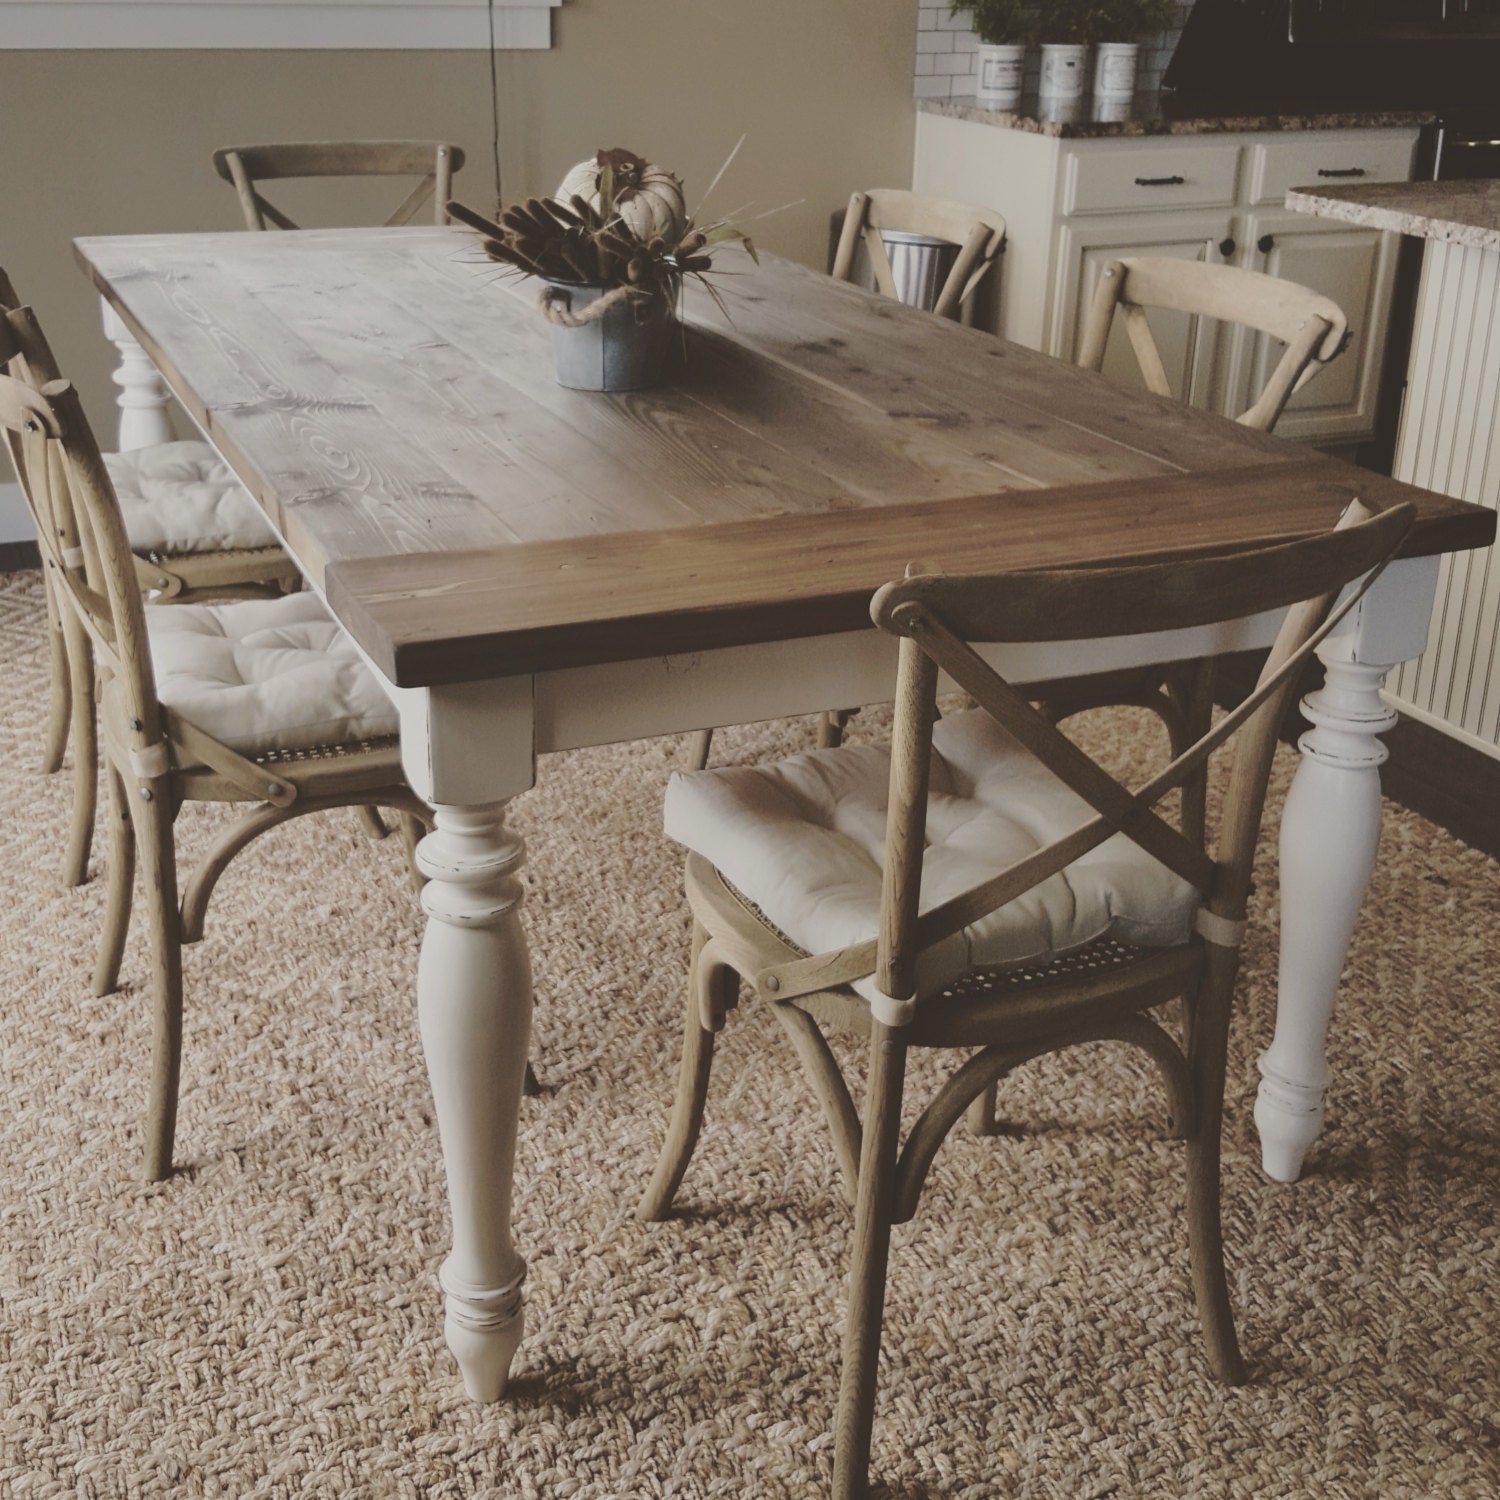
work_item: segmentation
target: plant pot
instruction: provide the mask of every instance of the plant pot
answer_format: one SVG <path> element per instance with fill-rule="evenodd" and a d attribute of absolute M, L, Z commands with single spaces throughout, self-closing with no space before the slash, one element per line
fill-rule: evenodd
<path fill-rule="evenodd" d="M 548 281 L 551 329 L 556 379 L 560 385 L 573 389 L 596 391 L 623 391 L 648 387 L 660 383 L 675 321 L 668 300 L 660 297 L 645 305 L 620 301 L 599 315 L 587 318 L 587 310 L 606 296 L 611 289 L 600 286 Z M 557 317 L 581 319 L 576 326 L 565 326 Z"/>
<path fill-rule="evenodd" d="M 1080 99 L 1084 93 L 1087 47 L 1082 44 L 1052 44 L 1043 44 L 1041 51 L 1041 71 L 1039 91 L 1040 98 L 1063 101 Z"/>
<path fill-rule="evenodd" d="M 1134 43 L 1100 43 L 1096 50 L 1093 91 L 1096 101 L 1127 101 L 1132 99 L 1135 91 L 1139 51 L 1139 45 Z"/>
<path fill-rule="evenodd" d="M 1019 106 L 1022 97 L 1024 65 L 1026 46 L 1019 44 L 979 44 L 977 58 L 976 105 L 999 110 L 1013 110 Z"/>

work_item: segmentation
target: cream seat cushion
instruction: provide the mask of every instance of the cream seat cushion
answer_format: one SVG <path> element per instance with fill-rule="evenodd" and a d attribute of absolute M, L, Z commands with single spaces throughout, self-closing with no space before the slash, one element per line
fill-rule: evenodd
<path fill-rule="evenodd" d="M 890 756 L 887 748 L 859 745 L 802 754 L 774 764 L 674 774 L 665 797 L 665 830 L 670 837 L 706 858 L 792 942 L 809 953 L 827 952 L 869 940 L 878 933 Z M 1117 835 L 1025 895 L 923 953 L 918 964 L 918 995 L 931 995 L 970 969 L 1041 961 L 1105 938 L 1152 947 L 1186 941 L 1199 900 L 1193 888 L 1124 836 Z M 945 717 L 934 726 L 934 748 L 921 903 L 924 912 L 973 887 L 1092 817 L 1092 809 L 980 710 Z M 854 985 L 867 1000 L 875 994 L 873 979 Z"/>
<path fill-rule="evenodd" d="M 209 444 L 199 441 L 177 441 L 102 456 L 121 506 L 131 549 L 139 553 L 182 554 L 261 548 L 280 545 L 274 529 L 231 470 Z"/>
<path fill-rule="evenodd" d="M 395 735 L 398 730 L 397 712 L 350 639 L 312 592 L 301 592 L 271 599 L 218 604 L 164 605 L 145 611 L 160 701 L 200 728 L 251 759 L 273 750 L 303 749 Z"/>

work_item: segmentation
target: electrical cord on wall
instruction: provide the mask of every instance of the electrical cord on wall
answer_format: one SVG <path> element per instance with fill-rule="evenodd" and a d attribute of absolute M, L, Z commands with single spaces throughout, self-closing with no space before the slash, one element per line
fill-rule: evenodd
<path fill-rule="evenodd" d="M 499 218 L 503 205 L 499 139 L 500 135 L 498 89 L 495 8 L 495 0 L 488 0 L 490 98 L 492 122 L 492 153 L 495 199 L 495 219 Z"/>

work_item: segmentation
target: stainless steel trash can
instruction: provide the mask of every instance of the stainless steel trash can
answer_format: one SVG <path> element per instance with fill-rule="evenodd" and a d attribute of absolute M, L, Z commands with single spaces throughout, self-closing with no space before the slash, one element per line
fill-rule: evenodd
<path fill-rule="evenodd" d="M 890 263 L 899 300 L 905 304 L 930 311 L 935 307 L 940 292 L 961 248 L 958 244 L 938 238 L 886 229 L 881 235 Z M 876 281 L 867 246 L 862 239 L 857 242 L 851 277 L 853 282 L 870 290 L 877 290 Z"/>

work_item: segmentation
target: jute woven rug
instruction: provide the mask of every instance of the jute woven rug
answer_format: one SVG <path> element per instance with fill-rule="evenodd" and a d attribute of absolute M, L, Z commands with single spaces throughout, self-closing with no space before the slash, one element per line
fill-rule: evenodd
<path fill-rule="evenodd" d="M 96 1001 L 86 989 L 101 889 L 62 890 L 56 877 L 67 787 L 34 771 L 43 697 L 42 610 L 35 574 L 0 582 L 0 876 L 6 884 L 0 978 L 0 1496 L 507 1497 L 528 1500 L 727 1496 L 803 1500 L 826 1491 L 849 1221 L 819 1118 L 772 1019 L 747 1009 L 723 1039 L 706 1128 L 672 1223 L 642 1226 L 632 1214 L 660 1139 L 677 1061 L 687 932 L 678 854 L 658 833 L 662 786 L 682 747 L 664 740 L 550 758 L 514 813 L 531 846 L 528 922 L 538 969 L 535 1055 L 548 1095 L 525 1103 L 518 1162 L 517 1234 L 530 1262 L 528 1330 L 507 1401 L 484 1409 L 466 1401 L 443 1343 L 435 1274 L 448 1240 L 439 1150 L 413 1017 L 419 918 L 394 839 L 372 845 L 345 813 L 279 831 L 236 862 L 185 965 L 189 998 L 177 1177 L 157 1187 L 136 1180 L 148 1054 L 142 935 L 134 933 L 121 993 Z M 1271 1035 L 1276 940 L 1275 863 L 1265 861 L 1230 1065 L 1225 1169 L 1227 1254 L 1252 1384 L 1227 1392 L 1207 1378 L 1187 1283 L 1181 1146 L 1164 1138 L 1155 1079 L 1133 1053 L 1102 1046 L 1027 1068 L 1001 1098 L 1018 1134 L 981 1140 L 959 1131 L 940 1153 L 918 1219 L 895 1233 L 872 1473 L 892 1500 L 986 1500 L 990 1497 L 1489 1497 L 1500 1493 L 1500 996 L 1500 881 L 1494 864 L 1399 808 L 1388 807 L 1380 868 L 1348 962 L 1333 1038 L 1328 1128 L 1298 1185 L 1263 1178 L 1252 1125 L 1256 1057 Z M 721 735 L 718 758 L 750 758 L 809 744 L 805 723 Z M 1154 741 L 1132 717 L 1091 726 L 1128 757 Z M 181 823 L 185 849 L 199 849 L 219 817 L 189 808 Z M 912 1094 L 937 1076 L 919 1059 Z"/>

